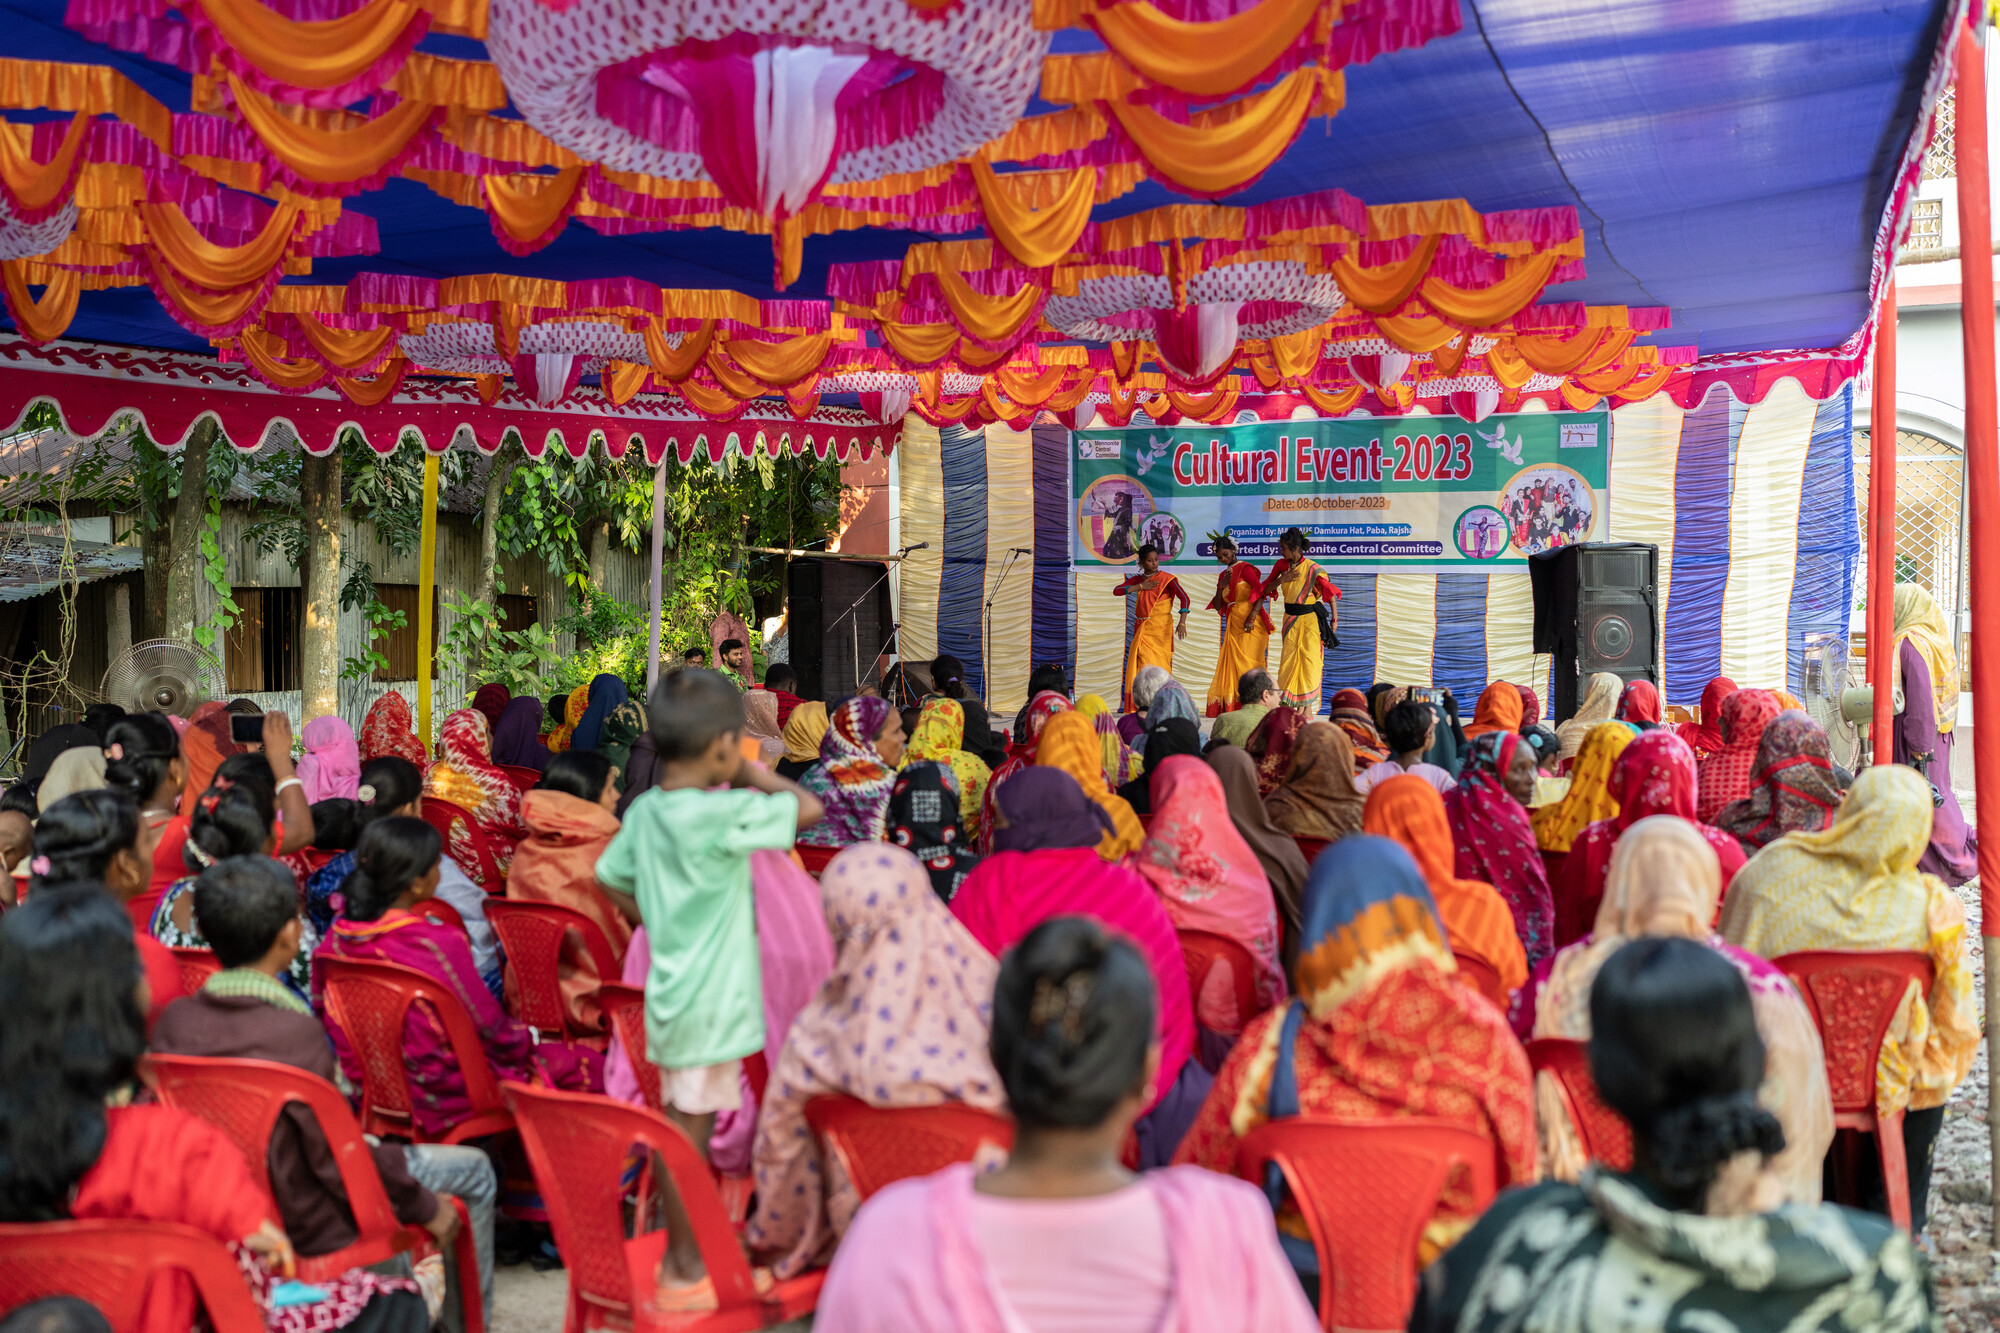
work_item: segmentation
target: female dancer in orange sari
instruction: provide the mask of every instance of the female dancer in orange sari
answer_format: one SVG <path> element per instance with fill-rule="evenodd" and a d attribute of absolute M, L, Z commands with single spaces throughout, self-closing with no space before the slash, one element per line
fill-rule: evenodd
<path fill-rule="evenodd" d="M 1215 556 L 1224 569 L 1218 578 L 1217 591 L 1207 606 L 1223 615 L 1221 652 L 1208 692 L 1206 710 L 1208 716 L 1215 717 L 1239 707 L 1238 686 L 1243 673 L 1268 665 L 1268 640 L 1274 628 L 1267 611 L 1260 605 L 1264 578 L 1254 564 L 1236 560 L 1237 546 L 1228 533 L 1211 533 Z"/>

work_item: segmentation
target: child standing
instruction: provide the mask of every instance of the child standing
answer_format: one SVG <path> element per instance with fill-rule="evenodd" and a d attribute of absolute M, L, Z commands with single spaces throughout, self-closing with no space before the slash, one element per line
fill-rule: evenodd
<path fill-rule="evenodd" d="M 705 1154 L 718 1111 L 740 1107 L 743 1058 L 764 1048 L 763 999 L 750 861 L 754 851 L 786 849 L 823 814 L 818 798 L 742 757 L 739 742 L 746 719 L 741 695 L 720 672 L 693 667 L 660 680 L 648 707 L 649 728 L 661 768 L 658 785 L 635 798 L 595 870 L 600 885 L 633 903 L 648 932 L 650 960 L 645 989 L 648 1056 L 660 1068 L 667 1113 Z M 674 1311 L 715 1308 L 715 1296 L 678 1197 L 667 1187 L 669 1245 L 660 1274 L 659 1304 Z"/>

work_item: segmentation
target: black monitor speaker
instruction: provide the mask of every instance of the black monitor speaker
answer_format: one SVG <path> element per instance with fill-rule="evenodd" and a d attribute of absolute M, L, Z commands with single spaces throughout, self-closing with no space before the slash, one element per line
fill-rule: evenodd
<path fill-rule="evenodd" d="M 1534 652 L 1553 654 L 1551 718 L 1559 723 L 1573 716 L 1582 700 L 1585 682 L 1593 673 L 1612 672 L 1628 682 L 1643 680 L 1660 684 L 1657 547 L 1638 543 L 1592 543 L 1568 547 L 1533 557 L 1529 566 L 1534 598 Z"/>
<path fill-rule="evenodd" d="M 854 693 L 864 684 L 880 684 L 879 655 L 893 649 L 894 624 L 885 561 L 795 558 L 788 571 L 788 641 L 790 662 L 798 676 L 801 697 L 834 701 Z"/>

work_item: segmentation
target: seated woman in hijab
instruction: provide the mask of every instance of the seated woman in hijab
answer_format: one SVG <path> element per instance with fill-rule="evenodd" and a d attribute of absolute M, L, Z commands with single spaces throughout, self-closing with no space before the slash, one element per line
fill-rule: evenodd
<path fill-rule="evenodd" d="M 1610 795 L 1609 784 L 1618 757 L 1638 734 L 1627 724 L 1611 720 L 1593 728 L 1574 757 L 1568 777 L 1559 780 L 1568 784 L 1562 798 L 1532 811 L 1531 821 L 1552 893 L 1561 886 L 1564 865 L 1576 841 L 1591 824 L 1617 815 L 1618 800 Z"/>
<path fill-rule="evenodd" d="M 1167 719 L 1145 733 L 1144 770 L 1136 777 L 1119 788 L 1117 794 L 1131 806 L 1135 813 L 1144 816 L 1152 814 L 1150 776 L 1166 759 L 1176 755 L 1201 755 L 1202 741 L 1197 725 L 1190 719 L 1176 717 Z"/>
<path fill-rule="evenodd" d="M 1536 988 L 1532 1012 L 1532 1036 L 1590 1040 L 1590 990 L 1603 964 L 1630 940 L 1647 936 L 1679 936 L 1708 944 L 1737 967 L 1750 991 L 1757 1030 L 1767 1051 L 1758 1099 L 1783 1126 L 1785 1147 L 1768 1165 L 1783 1181 L 1788 1201 L 1815 1205 L 1821 1199 L 1822 1165 L 1833 1136 L 1833 1113 L 1822 1045 L 1811 1015 L 1790 980 L 1769 962 L 1711 933 L 1720 890 L 1719 866 L 1710 847 L 1687 820 L 1652 815 L 1637 822 L 1619 842 L 1613 857 L 1607 892 L 1592 934 L 1560 951 Z M 1551 1076 L 1545 1073 L 1536 1078 L 1542 1174 L 1561 1180 L 1577 1180 L 1588 1158 Z"/>
<path fill-rule="evenodd" d="M 1278 830 L 1257 791 L 1255 763 L 1240 746 L 1224 746 L 1211 749 L 1204 758 L 1221 781 L 1230 815 L 1238 831 L 1257 858 L 1273 890 L 1284 933 L 1284 957 L 1288 962 L 1295 957 L 1301 921 L 1301 904 L 1309 865 L 1295 838 Z"/>
<path fill-rule="evenodd" d="M 461 806 L 485 835 L 504 882 L 517 843 L 528 833 L 520 813 L 521 791 L 491 759 L 489 724 L 483 714 L 467 708 L 448 715 L 442 729 L 442 756 L 425 774 L 425 793 Z M 481 884 L 489 892 L 499 892 L 504 884 Z M 467 869 L 477 874 L 477 868 L 468 864 Z"/>
<path fill-rule="evenodd" d="M 494 727 L 491 750 L 492 759 L 496 764 L 544 772 L 550 760 L 550 752 L 540 739 L 540 729 L 546 715 L 543 704 L 538 699 L 523 696 L 509 701 Z"/>
<path fill-rule="evenodd" d="M 1129 746 L 1138 747 L 1152 722 L 1148 713 L 1161 688 L 1173 680 L 1166 668 L 1150 663 L 1135 674 L 1131 688 L 1132 711 L 1122 716 L 1118 723 L 1119 736 Z"/>
<path fill-rule="evenodd" d="M 806 1102 L 814 1096 L 846 1093 L 877 1107 L 915 1107 L 957 1103 L 1002 1113 L 1006 1101 L 986 1049 L 997 960 L 952 916 L 919 863 L 900 847 L 856 845 L 838 854 L 822 876 L 820 891 L 838 953 L 832 973 L 793 1021 L 767 1087 L 752 1153 L 758 1201 L 745 1235 L 752 1250 L 774 1255 L 773 1275 L 784 1280 L 826 1261 L 862 1201 L 836 1155 L 822 1152 L 803 1115 Z"/>
<path fill-rule="evenodd" d="M 1728 696 L 1719 710 L 1719 726 L 1723 739 L 1723 748 L 1698 763 L 1696 819 L 1712 821 L 1724 807 L 1747 796 L 1753 784 L 1756 756 L 1764 728 L 1784 710 L 1774 693 L 1760 689 L 1742 689 Z"/>
<path fill-rule="evenodd" d="M 1128 747 L 1118 732 L 1118 715 L 1102 696 L 1092 693 L 1079 696 L 1075 711 L 1090 721 L 1098 737 L 1105 780 L 1108 787 L 1115 789 L 1138 775 L 1142 767 L 1140 755 Z"/>
<path fill-rule="evenodd" d="M 1036 766 L 1058 768 L 1073 777 L 1087 796 L 1103 809 L 1113 829 L 1101 842 L 1098 853 L 1108 860 L 1116 860 L 1138 850 L 1145 837 L 1145 829 L 1131 808 L 1107 786 L 1102 765 L 1102 749 L 1092 724 L 1078 711 L 1058 713 L 1043 729 L 1036 754 Z"/>
<path fill-rule="evenodd" d="M 1491 884 L 1508 906 L 1531 968 L 1554 951 L 1552 895 L 1526 806 L 1532 795 L 1537 769 L 1535 751 L 1514 732 L 1487 733 L 1471 743 L 1457 786 L 1442 796 L 1454 847 L 1454 870 L 1458 876 Z"/>
<path fill-rule="evenodd" d="M 991 771 L 985 761 L 965 747 L 966 714 L 962 704 L 954 699 L 938 695 L 925 699 L 905 752 L 903 764 L 927 761 L 941 763 L 951 769 L 957 779 L 960 809 L 969 818 L 968 831 L 976 838 L 986 789 L 991 779 Z"/>
<path fill-rule="evenodd" d="M 1361 828 L 1365 797 L 1356 789 L 1353 754 L 1346 732 L 1325 721 L 1312 721 L 1299 732 L 1288 771 L 1281 783 L 1264 801 L 1273 826 L 1289 836 L 1334 841 Z"/>
<path fill-rule="evenodd" d="M 1347 688 L 1336 692 L 1331 701 L 1331 721 L 1347 735 L 1354 754 L 1357 775 L 1372 765 L 1390 757 L 1373 717 L 1367 697 L 1359 690 Z"/>
<path fill-rule="evenodd" d="M 1463 730 L 1469 740 L 1494 731 L 1518 732 L 1523 724 L 1525 701 L 1521 691 L 1509 682 L 1503 680 L 1490 683 L 1477 699 L 1474 718 Z"/>
<path fill-rule="evenodd" d="M 1748 858 L 1789 832 L 1819 832 L 1830 825 L 1852 780 L 1843 783 L 1832 765 L 1830 743 L 1824 730 L 1805 713 L 1788 709 L 1767 725 L 1760 740 L 1751 794 L 1726 806 L 1716 818 L 1716 827 L 1736 838 Z"/>
<path fill-rule="evenodd" d="M 980 860 L 961 822 L 961 803 L 956 773 L 947 765 L 930 760 L 907 765 L 897 776 L 888 805 L 885 840 L 914 856 L 925 870 L 940 901 L 949 903 Z"/>
<path fill-rule="evenodd" d="M 1621 692 L 1614 719 L 1623 721 L 1643 732 L 1661 726 L 1661 700 L 1657 689 L 1650 681 L 1636 680 L 1626 684 Z"/>
<path fill-rule="evenodd" d="M 840 847 L 883 839 L 887 806 L 897 767 L 904 754 L 904 735 L 899 714 L 889 702 L 878 697 L 856 696 L 841 703 L 831 716 L 829 728 L 821 744 L 821 759 L 799 779 L 800 785 L 820 799 L 826 811 L 823 820 L 800 833 L 797 840 L 802 845 Z"/>
<path fill-rule="evenodd" d="M 1266 1121 L 1309 1115 L 1381 1120 L 1416 1115 L 1448 1119 L 1491 1138 L 1504 1187 L 1535 1179 L 1535 1132 L 1529 1063 L 1500 1011 L 1460 980 L 1424 878 L 1406 850 L 1390 840 L 1362 833 L 1333 844 L 1315 861 L 1306 894 L 1304 944 L 1294 971 L 1294 1001 L 1255 1019 L 1233 1050 L 1175 1160 L 1231 1174 L 1242 1137 Z M 1457 1240 L 1478 1216 L 1469 1175 L 1457 1167 L 1447 1177 L 1435 1214 L 1422 1233 L 1418 1255 L 1426 1263 Z M 1302 1275 L 1317 1279 L 1317 1259 L 1302 1217 L 1287 1199 L 1278 1215 L 1279 1240 Z"/>
<path fill-rule="evenodd" d="M 1590 676 L 1586 684 L 1584 699 L 1571 717 L 1556 728 L 1561 744 L 1561 758 L 1567 761 L 1574 758 L 1592 729 L 1601 723 L 1613 720 L 1624 685 L 1621 677 L 1611 672 L 1599 672 Z"/>
<path fill-rule="evenodd" d="M 1784 1207 L 1784 1190 L 1768 1164 L 1784 1144 L 1784 1130 L 1755 1099 L 1767 1067 L 1752 1000 L 1739 971 L 1709 948 L 1686 938 L 1643 938 L 1627 944 L 1604 962 L 1589 992 L 1591 1076 L 1603 1100 L 1632 1125 L 1636 1166 L 1626 1175 L 1588 1166 L 1577 1183 L 1551 1182 L 1502 1194 L 1468 1234 L 1423 1276 L 1407 1327 L 1413 1333 L 1496 1333 L 1525 1329 L 1617 1329 L 1624 1333 L 1712 1330 L 1844 1329 L 1885 1333 L 1933 1328 L 1937 1320 L 1926 1261 L 1908 1236 L 1879 1219 L 1831 1205 Z"/>
<path fill-rule="evenodd" d="M 1063 914 L 1086 915 L 1134 940 L 1148 960 L 1160 998 L 1156 1033 L 1162 1055 L 1155 1093 L 1138 1125 L 1142 1166 L 1164 1165 L 1207 1090 L 1209 1076 L 1191 1057 L 1195 1035 L 1185 962 L 1172 921 L 1153 889 L 1127 861 L 1105 861 L 1096 850 L 1110 828 L 1110 819 L 1063 770 L 1037 766 L 1014 777 L 995 800 L 994 853 L 984 857 L 951 902 L 952 912 L 990 953 L 1000 956 L 1046 918 Z"/>
<path fill-rule="evenodd" d="M 825 704 L 818 701 L 801 701 L 780 729 L 786 752 L 776 765 L 777 774 L 797 782 L 818 760 L 820 747 L 830 724 Z"/>
<path fill-rule="evenodd" d="M 774 692 L 760 688 L 753 688 L 743 693 L 745 716 L 744 739 L 756 741 L 759 749 L 759 761 L 774 767 L 784 755 L 786 748 L 778 718 L 779 698 Z"/>
<path fill-rule="evenodd" d="M 1297 709 L 1286 707 L 1269 712 L 1243 745 L 1257 765 L 1259 799 L 1268 799 L 1278 788 L 1289 773 L 1298 737 L 1306 721 Z"/>
<path fill-rule="evenodd" d="M 1054 690 L 1044 689 L 1037 692 L 1031 692 L 1028 705 L 1016 719 L 1016 751 L 993 772 L 987 787 L 978 824 L 981 830 L 980 844 L 982 851 L 991 849 L 991 816 L 995 794 L 1000 784 L 1034 764 L 1038 754 L 1042 731 L 1052 718 L 1074 708 L 1067 695 Z"/>
<path fill-rule="evenodd" d="M 1878 765 L 1861 772 L 1830 827 L 1820 832 L 1787 834 L 1757 854 L 1726 891 L 1720 934 L 1728 941 L 1768 959 L 1808 950 L 1901 950 L 1927 954 L 1935 977 L 1928 994 L 1911 993 L 1884 1034 L 1876 1068 L 1876 1105 L 1881 1113 L 1902 1109 L 1912 1224 L 1919 1233 L 1925 1229 L 1932 1152 L 1951 1093 L 1970 1070 L 1981 1036 L 1968 959 L 1965 910 L 1956 893 L 1918 867 L 1931 838 L 1932 798 L 1924 776 L 1905 765 Z"/>
<path fill-rule="evenodd" d="M 595 924 L 616 958 L 622 958 L 631 937 L 632 925 L 595 876 L 595 865 L 621 827 L 614 811 L 620 795 L 617 775 L 608 758 L 598 752 L 574 749 L 552 757 L 539 784 L 522 798 L 522 813 L 529 835 L 518 845 L 507 883 L 508 899 L 554 904 L 577 912 Z M 559 959 L 559 981 L 570 1038 L 600 1042 L 607 1027 L 595 995 L 598 986 L 617 977 L 597 975 L 596 963 L 577 931 L 567 931 Z M 518 983 L 509 969 L 510 991 Z"/>

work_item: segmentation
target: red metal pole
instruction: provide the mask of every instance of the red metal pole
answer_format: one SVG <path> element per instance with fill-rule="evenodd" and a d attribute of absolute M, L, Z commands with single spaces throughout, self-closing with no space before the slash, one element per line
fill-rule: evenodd
<path fill-rule="evenodd" d="M 1874 764 L 1892 762 L 1893 695 L 1896 679 L 1893 626 L 1897 500 L 1896 471 L 1896 390 L 1897 302 L 1893 271 L 1884 287 L 1877 318 L 1869 441 L 1869 529 L 1867 587 L 1867 619 L 1868 678 L 1875 690 L 1870 734 Z"/>
<path fill-rule="evenodd" d="M 2000 387 L 1996 387 L 1995 331 L 1984 53 L 1978 30 L 1968 23 L 1956 48 L 1955 144 L 1962 275 L 1962 321 L 1966 395 L 1964 440 L 1970 525 L 1973 734 L 1976 822 L 2000 835 L 2000 528 L 2000 443 L 1995 440 L 2000 416 Z M 1989 1106 L 2000 1089 L 2000 1062 L 1992 1058 L 2000 1024 L 2000 979 L 1993 964 L 2000 945 L 1993 933 L 2000 921 L 2000 837 L 1988 837 L 1979 846 L 1982 945 L 1987 963 L 1985 971 L 1986 1029 L 1989 1057 Z M 1989 1146 L 2000 1163 L 2000 1120 L 1989 1115 Z M 2000 1235 L 2000 1191 L 1993 1197 L 1994 1235 Z M 1994 822 L 1981 819 L 1990 796 L 1997 812 Z"/>

